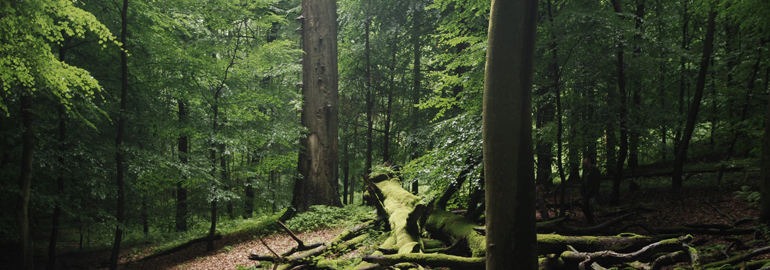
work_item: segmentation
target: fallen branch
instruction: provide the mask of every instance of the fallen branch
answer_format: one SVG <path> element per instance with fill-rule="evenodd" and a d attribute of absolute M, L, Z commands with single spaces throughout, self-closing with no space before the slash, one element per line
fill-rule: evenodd
<path fill-rule="evenodd" d="M 692 236 L 686 236 L 675 239 L 669 239 L 656 242 L 648 245 L 634 252 L 628 253 L 620 253 L 608 250 L 595 252 L 587 252 L 567 251 L 561 254 L 561 259 L 568 263 L 574 263 L 579 264 L 581 269 L 585 269 L 586 266 L 590 265 L 594 262 L 601 265 L 613 265 L 628 262 L 637 261 L 646 258 L 650 258 L 657 253 L 666 252 L 672 252 L 684 249 L 688 249 L 685 244 L 693 240 Z"/>
<path fill-rule="evenodd" d="M 370 263 L 375 263 L 384 266 L 388 266 L 406 262 L 413 263 L 424 266 L 435 267 L 450 267 L 458 269 L 484 269 L 485 262 L 485 258 L 472 258 L 441 254 L 428 254 L 410 253 L 408 254 L 382 255 L 366 256 L 362 257 L 363 260 Z"/>
<path fill-rule="evenodd" d="M 202 237 L 194 239 L 173 248 L 157 253 L 148 256 L 134 262 L 141 262 L 150 260 L 167 255 L 181 251 L 190 247 L 198 243 L 206 241 L 209 239 L 209 235 Z M 221 233 L 214 236 L 214 240 L 220 240 L 222 237 Z"/>

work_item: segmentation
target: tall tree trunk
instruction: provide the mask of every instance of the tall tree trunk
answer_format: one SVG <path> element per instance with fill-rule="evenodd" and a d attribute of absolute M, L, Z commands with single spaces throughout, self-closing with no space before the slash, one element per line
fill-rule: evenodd
<path fill-rule="evenodd" d="M 211 169 L 210 173 L 212 178 L 216 178 L 217 166 L 217 150 L 218 146 L 216 144 L 215 139 L 217 135 L 219 126 L 218 123 L 219 112 L 218 101 L 220 92 L 218 89 L 214 94 L 212 110 L 212 135 L 210 149 L 210 153 Z M 209 232 L 207 236 L 207 246 L 206 248 L 209 252 L 214 250 L 214 240 L 216 231 L 217 219 L 217 198 L 213 197 L 210 203 L 211 207 L 210 212 L 210 225 Z M 212 181 L 212 190 L 217 190 L 217 181 Z"/>
<path fill-rule="evenodd" d="M 22 248 L 22 261 L 23 269 L 28 270 L 34 269 L 33 252 L 32 242 L 30 237 L 29 220 L 29 202 L 33 168 L 34 144 L 33 115 L 32 109 L 33 101 L 32 92 L 23 88 L 20 100 L 21 115 L 23 131 L 21 140 L 22 140 L 21 172 L 20 176 L 19 185 L 21 192 L 18 203 L 18 215 L 17 219 L 19 231 L 20 241 Z"/>
<path fill-rule="evenodd" d="M 365 174 L 369 174 L 371 171 L 373 155 L 373 110 L 374 102 L 372 86 L 371 69 L 370 56 L 371 58 L 370 45 L 370 27 L 371 21 L 368 17 L 365 22 L 365 60 L 366 98 L 366 111 L 367 133 L 366 137 L 367 149 L 365 163 Z"/>
<path fill-rule="evenodd" d="M 549 189 L 553 183 L 551 175 L 552 171 L 553 149 L 553 142 L 546 138 L 544 132 L 537 132 L 538 136 L 536 140 L 537 170 L 536 173 L 536 182 L 541 185 Z M 543 87 L 538 89 L 537 95 L 543 98 L 537 107 L 536 114 L 536 129 L 541 130 L 554 120 L 554 110 L 553 101 L 549 98 L 552 87 Z M 558 82 L 558 63 L 556 63 L 556 52 L 553 51 L 552 61 L 548 65 L 549 75 L 552 76 L 554 87 L 557 87 Z M 547 0 L 547 12 L 549 17 L 549 21 L 553 24 L 553 18 L 551 0 Z M 550 44 L 552 50 L 556 49 L 556 42 Z"/>
<path fill-rule="evenodd" d="M 620 198 L 620 187 L 622 180 L 622 174 L 628 151 L 628 134 L 627 111 L 626 105 L 627 100 L 626 82 L 624 64 L 624 42 L 621 35 L 616 46 L 617 64 L 618 94 L 620 101 L 619 111 L 620 141 L 619 140 L 620 145 L 616 162 L 611 195 L 610 200 L 610 205 L 618 205 Z M 613 0 L 612 2 L 614 10 L 620 17 L 622 13 L 622 5 L 619 0 Z"/>
<path fill-rule="evenodd" d="M 357 179 L 360 179 L 360 176 L 357 176 L 354 172 L 352 180 L 351 178 L 350 194 L 350 198 L 349 203 L 351 204 L 355 204 L 355 185 L 357 181 Z M 354 150 L 352 154 L 352 160 L 357 160 L 357 156 L 358 156 L 356 151 L 354 151 L 358 149 L 358 127 L 357 125 L 353 127 L 354 131 L 353 140 L 353 148 Z M 362 190 L 364 186 L 362 182 Z M 362 202 L 364 202 L 363 198 L 362 197 Z"/>
<path fill-rule="evenodd" d="M 684 107 L 686 102 L 685 97 L 685 93 L 688 86 L 689 86 L 686 74 L 688 69 L 685 61 L 685 57 L 683 54 L 680 58 L 680 86 L 678 108 L 678 114 L 680 117 L 684 115 Z M 682 40 L 681 49 L 684 51 L 689 50 L 688 46 L 689 9 L 688 4 L 689 0 L 683 1 L 683 15 Z M 674 139 L 675 159 L 681 144 L 682 122 L 678 119 Z"/>
<path fill-rule="evenodd" d="M 343 205 L 347 205 L 348 203 L 349 182 L 350 160 L 349 153 L 349 149 L 348 145 L 349 141 L 346 139 L 343 143 L 343 159 L 342 163 L 343 181 L 343 196 L 342 194 L 343 201 Z M 349 191 L 352 193 L 352 190 Z M 350 196 L 351 200 L 352 196 Z M 351 203 L 352 205 L 352 199 Z"/>
<path fill-rule="evenodd" d="M 383 161 L 391 161 L 389 149 L 390 147 L 390 133 L 391 125 L 392 109 L 393 93 L 395 86 L 395 72 L 397 61 L 396 63 L 397 35 L 393 42 L 393 50 L 392 61 L 390 69 L 390 79 L 389 88 L 387 92 L 386 117 L 384 125 L 383 148 Z"/>
<path fill-rule="evenodd" d="M 632 72 L 633 76 L 631 78 L 633 86 L 632 97 L 633 106 L 630 114 L 632 122 L 632 128 L 629 128 L 629 148 L 628 165 L 633 175 L 634 174 L 639 163 L 639 141 L 640 137 L 641 101 L 642 81 L 640 76 L 641 72 Z M 641 34 L 645 13 L 645 0 L 637 0 L 636 6 L 635 27 L 637 34 L 634 35 L 634 41 L 633 60 L 639 57 L 641 53 L 641 44 L 642 38 Z"/>
<path fill-rule="evenodd" d="M 337 43 L 337 25 L 336 4 L 334 0 L 320 0 L 314 1 L 302 0 L 302 27 L 303 65 L 303 85 L 302 89 L 304 100 L 301 122 L 307 129 L 306 137 L 300 139 L 300 144 L 304 150 L 298 155 L 298 171 L 302 177 L 296 179 L 292 206 L 299 212 L 308 210 L 311 205 L 322 205 L 341 206 L 338 188 L 338 88 Z"/>
<path fill-rule="evenodd" d="M 110 265 L 110 270 L 116 270 L 123 233 L 122 224 L 124 221 L 125 204 L 124 187 L 124 157 L 122 148 L 123 138 L 125 130 L 127 100 L 128 84 L 127 48 L 128 0 L 123 0 L 123 6 L 121 12 L 121 48 L 120 52 L 121 64 L 121 95 L 116 142 L 116 162 L 117 206 L 116 221 L 117 223 L 114 241 L 109 263 Z"/>
<path fill-rule="evenodd" d="M 180 180 L 177 184 L 176 195 L 177 193 L 176 212 L 176 230 L 181 232 L 187 230 L 187 189 L 184 185 L 187 179 L 187 175 L 182 170 Z M 188 137 L 184 130 L 178 139 L 178 153 L 180 162 L 185 166 L 188 162 Z M 184 101 L 180 100 L 178 102 L 178 118 L 183 131 L 186 126 L 187 122 L 187 114 Z"/>
<path fill-rule="evenodd" d="M 709 16 L 708 24 L 704 44 L 704 49 L 701 61 L 700 69 L 694 94 L 688 115 L 687 122 L 680 144 L 676 154 L 672 177 L 672 186 L 674 190 L 679 190 L 682 186 L 682 174 L 684 162 L 686 158 L 688 146 L 690 142 L 695 126 L 704 88 L 708 70 L 708 66 L 713 48 L 714 33 L 716 12 L 712 7 Z"/>
<path fill-rule="evenodd" d="M 57 260 L 56 250 L 61 213 L 61 204 L 64 200 L 64 175 L 65 161 L 64 157 L 66 133 L 66 117 L 64 105 L 58 105 L 59 135 L 57 148 L 58 152 L 57 162 L 59 166 L 59 170 L 57 178 L 57 199 L 53 213 L 51 230 L 49 242 L 48 257 L 46 268 L 50 270 L 55 269 L 56 260 Z M 60 47 L 59 54 L 59 60 L 64 63 L 66 54 L 67 48 L 63 47 Z"/>
<path fill-rule="evenodd" d="M 503 269 L 537 269 L 537 252 L 536 231 L 534 210 L 535 192 L 531 113 L 532 107 L 532 86 L 535 37 L 537 18 L 537 1 L 532 0 L 512 1 L 493 0 L 489 26 L 488 44 L 483 104 L 483 147 L 486 194 L 486 269 L 492 270 Z"/>
<path fill-rule="evenodd" d="M 422 80 L 421 73 L 421 33 L 423 11 L 423 7 L 419 1 L 415 1 L 412 30 L 413 62 L 413 86 L 411 100 L 412 106 L 410 110 L 411 124 L 410 130 L 414 133 L 418 127 L 419 115 L 419 111 L 417 107 L 419 103 L 419 99 L 421 92 L 421 84 Z M 419 190 L 419 183 L 418 179 L 413 179 L 411 190 L 413 194 L 418 194 Z M 414 142 L 411 147 L 412 152 L 413 151 L 411 159 L 416 159 L 418 156 L 418 145 Z"/>
<path fill-rule="evenodd" d="M 764 131 L 762 152 L 761 159 L 761 168 L 760 183 L 761 193 L 760 216 L 760 222 L 764 224 L 770 224 L 770 99 L 768 99 L 768 103 Z"/>

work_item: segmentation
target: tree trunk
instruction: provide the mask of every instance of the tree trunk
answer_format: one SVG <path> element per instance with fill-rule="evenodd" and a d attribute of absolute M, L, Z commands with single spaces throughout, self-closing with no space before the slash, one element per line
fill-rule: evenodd
<path fill-rule="evenodd" d="M 116 227 L 115 237 L 109 263 L 110 265 L 110 270 L 117 270 L 117 264 L 123 233 L 122 224 L 124 221 L 125 201 L 124 190 L 124 165 L 123 167 L 124 157 L 122 147 L 126 118 L 125 112 L 127 103 L 128 81 L 127 50 L 128 0 L 123 0 L 123 6 L 121 12 L 121 48 L 120 52 L 121 64 L 121 96 L 117 135 L 116 140 L 116 169 L 117 173 L 116 177 L 117 191 L 117 206 L 116 221 L 118 224 Z"/>
<path fill-rule="evenodd" d="M 689 111 L 686 126 L 676 154 L 672 177 L 672 183 L 673 189 L 678 190 L 682 188 L 682 173 L 684 162 L 697 119 L 697 115 L 705 86 L 705 82 L 707 74 L 708 66 L 713 48 L 714 33 L 716 12 L 712 8 L 709 14 L 708 26 L 704 43 L 704 51 L 702 56 L 700 69 L 692 102 Z"/>
<path fill-rule="evenodd" d="M 768 99 L 768 103 L 764 131 L 761 161 L 761 168 L 760 183 L 761 193 L 760 216 L 760 222 L 766 224 L 770 224 L 770 99 Z"/>
<path fill-rule="evenodd" d="M 483 147 L 486 194 L 486 224 L 488 229 L 486 245 L 486 269 L 537 269 L 537 247 L 534 209 L 535 190 L 531 116 L 533 67 L 537 13 L 537 1 L 505 1 L 493 0 L 489 25 L 488 45 L 483 104 Z"/>
<path fill-rule="evenodd" d="M 628 151 L 628 134 L 627 111 L 626 105 L 627 101 L 626 83 L 624 63 L 624 42 L 621 35 L 616 46 L 617 63 L 618 95 L 620 99 L 619 113 L 620 139 L 620 145 L 616 162 L 611 195 L 610 200 L 610 205 L 618 205 L 620 198 L 620 187 L 622 180 L 623 169 Z M 622 14 L 622 5 L 619 0 L 613 0 L 612 2 L 614 10 L 618 15 Z"/>
<path fill-rule="evenodd" d="M 422 34 L 421 31 L 422 15 L 423 7 L 418 3 L 420 2 L 415 0 L 412 35 L 412 40 L 414 60 L 412 74 L 413 72 L 413 85 L 411 101 L 412 106 L 410 110 L 411 119 L 412 117 L 410 130 L 414 133 L 418 127 L 419 115 L 419 109 L 416 107 L 419 103 L 419 99 L 421 91 L 421 44 L 420 39 Z M 417 178 L 412 183 L 412 194 L 418 194 L 419 190 L 419 182 Z M 413 152 L 411 158 L 415 160 L 418 156 L 418 146 L 415 142 L 411 147 Z"/>
<path fill-rule="evenodd" d="M 633 105 L 631 110 L 632 128 L 629 129 L 629 149 L 628 164 L 632 173 L 635 173 L 639 163 L 639 143 L 641 126 L 640 128 L 641 110 L 641 93 L 642 89 L 641 72 L 632 72 L 632 81 L 633 87 L 632 99 Z M 645 14 L 645 2 L 643 0 L 637 2 L 636 8 L 635 29 L 638 32 L 634 36 L 635 45 L 634 43 L 633 57 L 634 59 L 638 58 L 641 53 L 641 48 L 640 43 L 642 38 L 641 35 L 643 21 Z"/>
<path fill-rule="evenodd" d="M 177 184 L 176 223 L 176 230 L 181 232 L 183 231 L 187 231 L 187 189 L 184 185 L 188 176 L 182 171 L 181 174 L 181 179 Z M 180 162 L 185 166 L 188 162 L 188 135 L 183 131 L 178 139 L 178 153 Z M 178 102 L 178 116 L 180 124 L 183 128 L 186 127 L 187 119 L 187 114 L 184 101 L 180 100 Z"/>
<path fill-rule="evenodd" d="M 56 201 L 53 213 L 51 231 L 49 242 L 48 257 L 46 269 L 52 270 L 55 269 L 56 260 L 57 260 L 56 250 L 61 213 L 61 204 L 63 203 L 64 189 L 64 173 L 65 164 L 64 153 L 65 149 L 64 148 L 66 136 L 66 117 L 64 105 L 58 105 L 59 129 L 59 136 L 57 148 L 58 152 L 57 162 L 59 166 L 59 170 L 57 178 L 57 201 Z M 66 54 L 67 48 L 61 46 L 59 52 L 59 60 L 64 63 Z"/>
<path fill-rule="evenodd" d="M 373 109 L 374 103 L 373 96 L 370 59 L 371 55 L 370 48 L 370 27 L 371 21 L 368 17 L 365 22 L 365 60 L 366 98 L 366 111 L 367 133 L 366 137 L 367 147 L 364 174 L 370 174 L 373 160 Z"/>
<path fill-rule="evenodd" d="M 342 166 L 343 178 L 343 196 L 342 194 L 343 201 L 343 205 L 348 205 L 348 197 L 350 178 L 349 179 L 350 163 L 349 150 L 348 143 L 348 139 L 343 142 L 343 162 Z M 351 198 L 350 202 L 352 205 L 352 196 L 349 197 Z M 352 187 L 350 192 L 352 195 Z"/>
<path fill-rule="evenodd" d="M 33 114 L 32 109 L 33 102 L 32 91 L 27 92 L 25 88 L 21 94 L 20 102 L 22 125 L 23 126 L 22 141 L 21 174 L 20 173 L 19 187 L 21 191 L 21 195 L 18 202 L 19 210 L 17 220 L 18 224 L 20 241 L 21 245 L 23 269 L 28 270 L 34 269 L 33 250 L 32 242 L 30 237 L 29 218 L 29 202 L 33 168 L 34 146 Z"/>
<path fill-rule="evenodd" d="M 324 205 L 341 206 L 338 187 L 338 86 L 336 5 L 334 0 L 324 0 L 316 1 L 302 0 L 302 24 L 303 68 L 303 85 L 302 89 L 304 100 L 301 122 L 307 129 L 306 137 L 300 139 L 300 144 L 304 150 L 298 156 L 298 170 L 302 177 L 296 179 L 295 188 L 292 205 L 299 212 L 308 210 L 311 205 Z"/>

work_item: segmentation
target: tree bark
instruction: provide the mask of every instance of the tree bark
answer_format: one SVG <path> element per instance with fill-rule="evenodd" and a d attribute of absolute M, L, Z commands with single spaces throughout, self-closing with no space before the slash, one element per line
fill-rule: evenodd
<path fill-rule="evenodd" d="M 505 1 L 493 0 L 489 25 L 488 45 L 483 104 L 483 147 L 486 194 L 486 223 L 488 230 L 486 245 L 486 269 L 537 269 L 537 249 L 535 219 L 535 188 L 531 114 L 532 106 L 532 87 L 536 24 L 537 20 L 537 1 L 530 0 L 514 1 Z"/>
<path fill-rule="evenodd" d="M 17 220 L 18 224 L 20 241 L 22 250 L 22 263 L 23 269 L 28 270 L 34 269 L 33 248 L 30 236 L 29 219 L 29 202 L 33 168 L 34 146 L 33 112 L 32 111 L 33 99 L 31 91 L 27 92 L 24 88 L 20 100 L 20 113 L 23 127 L 22 140 L 21 172 L 19 180 L 19 187 L 21 191 L 18 202 L 18 213 Z"/>
<path fill-rule="evenodd" d="M 761 160 L 760 189 L 761 187 L 760 216 L 760 222 L 766 224 L 770 224 L 770 97 L 768 100 L 767 111 L 764 130 L 762 151 Z"/>
<path fill-rule="evenodd" d="M 412 42 L 414 59 L 412 72 L 413 74 L 413 85 L 411 101 L 412 106 L 410 110 L 411 122 L 411 131 L 415 132 L 418 126 L 419 115 L 419 111 L 417 107 L 421 91 L 421 81 L 422 83 L 421 74 L 421 36 L 422 14 L 423 8 L 419 1 L 415 1 L 412 31 Z M 419 182 L 417 178 L 412 183 L 412 194 L 418 194 L 419 190 Z M 414 142 L 411 146 L 413 152 L 411 158 L 415 160 L 418 156 L 418 145 Z"/>
<path fill-rule="evenodd" d="M 622 36 L 618 39 L 616 55 L 617 57 L 617 89 L 620 100 L 619 110 L 620 144 L 615 167 L 612 189 L 610 200 L 610 205 L 618 205 L 620 198 L 620 187 L 622 180 L 623 169 L 628 151 L 628 133 L 627 112 L 626 106 L 627 100 L 626 81 L 624 63 L 624 42 Z M 622 14 L 622 5 L 619 0 L 613 0 L 612 2 L 614 10 L 618 15 Z"/>
<path fill-rule="evenodd" d="M 122 224 L 124 221 L 125 203 L 124 186 L 124 157 L 122 147 L 126 118 L 125 112 L 127 103 L 128 81 L 127 46 L 128 4 L 128 0 L 123 0 L 123 6 L 121 10 L 121 48 L 120 52 L 121 64 L 121 95 L 119 116 L 118 123 L 118 128 L 116 140 L 116 163 L 117 205 L 116 221 L 117 223 L 114 242 L 109 262 L 110 266 L 110 270 L 117 270 L 117 264 L 123 233 Z"/>
<path fill-rule="evenodd" d="M 714 33 L 716 12 L 712 8 L 709 14 L 708 24 L 704 44 L 704 49 L 701 61 L 700 69 L 694 94 L 688 115 L 687 122 L 681 141 L 678 147 L 673 170 L 672 181 L 672 185 L 673 189 L 678 190 L 682 188 L 682 173 L 684 162 L 686 158 L 688 146 L 693 134 L 702 97 L 710 59 L 713 48 Z"/>
<path fill-rule="evenodd" d="M 52 270 L 55 269 L 56 260 L 57 260 L 56 250 L 61 213 L 61 205 L 64 200 L 64 172 L 65 164 L 64 153 L 65 149 L 64 148 L 66 136 L 66 117 L 64 105 L 58 105 L 59 135 L 57 148 L 58 152 L 57 162 L 59 166 L 59 170 L 57 178 L 57 201 L 56 201 L 53 213 L 51 231 L 49 242 L 48 257 L 46 269 Z M 62 45 L 59 50 L 59 61 L 64 62 L 66 54 L 67 48 Z"/>
<path fill-rule="evenodd" d="M 176 231 L 187 231 L 187 189 L 184 185 L 186 181 L 187 177 L 183 171 L 180 174 L 181 180 L 177 184 L 177 188 L 176 192 L 177 196 L 176 213 Z M 188 162 L 188 137 L 184 129 L 186 127 L 187 119 L 187 115 L 185 103 L 183 100 L 178 100 L 178 118 L 183 131 L 178 139 L 178 153 L 180 162 L 185 166 Z"/>
<path fill-rule="evenodd" d="M 326 0 L 316 1 L 302 0 L 302 44 L 304 53 L 303 58 L 303 85 L 302 89 L 304 100 L 300 123 L 308 129 L 305 137 L 300 139 L 300 144 L 304 150 L 298 155 L 298 170 L 302 177 L 296 179 L 295 188 L 292 205 L 299 212 L 308 210 L 311 205 L 322 205 L 341 206 L 338 187 L 338 86 L 336 5 L 334 0 Z"/>

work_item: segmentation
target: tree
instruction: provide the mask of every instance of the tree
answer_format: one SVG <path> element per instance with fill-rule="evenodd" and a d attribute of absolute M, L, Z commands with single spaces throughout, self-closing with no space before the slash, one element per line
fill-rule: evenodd
<path fill-rule="evenodd" d="M 303 81 L 302 92 L 304 96 L 304 103 L 302 107 L 301 120 L 302 125 L 307 128 L 306 137 L 299 140 L 303 149 L 298 158 L 298 170 L 302 177 L 295 179 L 294 196 L 292 202 L 293 207 L 299 211 L 307 211 L 311 205 L 326 205 L 341 206 L 338 188 L 338 94 L 337 39 L 336 4 L 334 0 L 313 1 L 306 0 L 302 2 L 302 44 L 304 53 L 303 58 Z"/>
<path fill-rule="evenodd" d="M 537 269 L 536 236 L 534 209 L 534 168 L 531 119 L 533 66 L 537 12 L 537 1 L 502 1 L 494 0 L 492 4 L 489 29 L 483 108 L 483 139 L 486 198 L 487 253 L 486 262 L 486 269 Z"/>
<path fill-rule="evenodd" d="M 122 44 L 119 52 L 121 61 L 120 84 L 120 107 L 118 119 L 117 136 L 115 140 L 116 162 L 117 205 L 116 221 L 117 223 L 114 241 L 109 263 L 110 263 L 110 270 L 117 270 L 117 263 L 123 235 L 123 223 L 125 219 L 125 202 L 124 179 L 125 175 L 124 162 L 125 157 L 123 141 L 124 137 L 127 114 L 126 110 L 128 94 L 128 60 L 127 45 L 128 23 L 128 0 L 123 0 L 122 10 L 120 8 L 121 20 L 121 35 L 120 40 Z"/>
<path fill-rule="evenodd" d="M 682 188 L 682 176 L 684 161 L 687 155 L 687 150 L 694 131 L 700 105 L 703 96 L 708 68 L 713 48 L 714 33 L 716 12 L 712 9 L 710 12 L 705 36 L 703 53 L 701 59 L 700 67 L 695 90 L 688 114 L 685 129 L 680 143 L 676 153 L 672 177 L 672 185 L 675 190 Z"/>
<path fill-rule="evenodd" d="M 17 221 L 22 252 L 22 265 L 24 269 L 34 269 L 32 242 L 30 237 L 29 214 L 30 188 L 32 184 L 35 138 L 33 126 L 34 113 L 33 108 L 35 93 L 39 90 L 50 93 L 62 104 L 69 109 L 69 99 L 76 95 L 91 96 L 98 87 L 97 81 L 91 77 L 86 70 L 68 65 L 55 57 L 50 45 L 62 41 L 68 37 L 84 37 L 86 32 L 95 32 L 101 41 L 108 41 L 114 39 L 109 31 L 91 14 L 74 6 L 73 1 L 51 0 L 49 1 L 27 1 L 0 6 L 0 34 L 4 46 L 0 49 L 0 85 L 0 110 L 10 114 L 7 105 L 9 93 L 16 92 L 20 106 L 19 115 L 22 121 L 23 132 L 22 137 L 21 172 L 18 185 L 21 192 L 17 202 Z"/>

